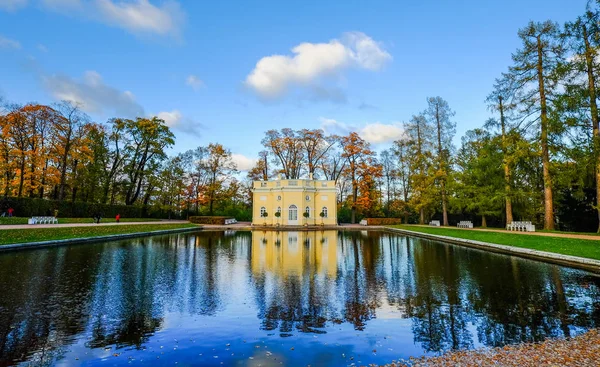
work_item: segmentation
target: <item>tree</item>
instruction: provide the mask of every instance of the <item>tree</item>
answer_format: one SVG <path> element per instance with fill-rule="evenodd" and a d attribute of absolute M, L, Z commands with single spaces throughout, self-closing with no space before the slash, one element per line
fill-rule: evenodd
<path fill-rule="evenodd" d="M 462 145 L 458 153 L 457 162 L 459 169 L 457 176 L 457 206 L 470 212 L 474 212 L 482 216 L 482 227 L 487 227 L 487 217 L 500 214 L 504 194 L 502 158 L 501 137 L 494 139 L 490 133 L 481 129 L 469 130 L 462 139 Z"/>
<path fill-rule="evenodd" d="M 507 84 L 505 81 L 496 81 L 493 92 L 487 97 L 486 101 L 491 111 L 499 113 L 500 120 L 490 119 L 487 121 L 485 126 L 489 128 L 500 127 L 501 145 L 503 157 L 502 163 L 504 174 L 504 181 L 505 185 L 504 190 L 506 223 L 513 223 L 512 195 L 511 158 L 508 149 L 509 142 L 507 130 L 511 128 L 508 121 L 508 113 L 514 109 L 515 105 L 506 100 L 511 97 L 508 90 L 504 89 Z"/>
<path fill-rule="evenodd" d="M 396 179 L 398 175 L 396 166 L 396 162 L 394 158 L 394 152 L 392 148 L 388 148 L 390 149 L 385 150 L 380 153 L 380 160 L 382 167 L 383 178 L 386 186 L 386 215 L 389 216 L 390 212 L 390 206 L 391 202 L 394 197 L 395 189 L 395 185 Z"/>
<path fill-rule="evenodd" d="M 69 160 L 71 157 L 72 151 L 78 139 L 82 137 L 84 125 L 88 124 L 89 118 L 81 109 L 79 105 L 75 103 L 67 101 L 63 101 L 56 105 L 55 109 L 59 112 L 60 116 L 55 126 L 56 140 L 56 149 L 59 157 L 60 179 L 58 189 L 58 199 L 63 200 L 65 196 L 65 191 L 67 180 L 67 172 L 69 165 Z"/>
<path fill-rule="evenodd" d="M 437 159 L 436 179 L 440 186 L 441 200 L 442 204 L 443 226 L 449 226 L 447 210 L 448 202 L 446 188 L 451 162 L 452 140 L 456 131 L 456 124 L 450 120 L 456 114 L 450 108 L 447 102 L 440 97 L 431 97 L 427 99 L 428 107 L 425 113 L 431 123 L 434 127 L 437 135 Z"/>
<path fill-rule="evenodd" d="M 374 179 L 381 176 L 382 167 L 375 161 L 375 154 L 370 148 L 370 144 L 364 140 L 355 132 L 351 132 L 349 135 L 341 138 L 340 143 L 342 150 L 342 156 L 346 161 L 346 167 L 343 174 L 351 181 L 352 191 L 351 223 L 355 223 L 357 209 L 359 205 L 366 209 L 370 209 L 373 204 L 373 198 L 370 194 L 374 184 Z M 362 196 L 359 202 L 359 192 Z"/>
<path fill-rule="evenodd" d="M 303 129 L 297 132 L 300 142 L 304 149 L 304 155 L 309 174 L 315 175 L 321 161 L 325 158 L 327 153 L 336 142 L 336 139 L 331 137 L 326 137 L 324 131 L 320 129 L 311 130 L 307 129 Z"/>
<path fill-rule="evenodd" d="M 174 136 L 163 120 L 156 117 L 150 119 L 146 118 L 136 118 L 136 120 L 125 120 L 124 133 L 131 137 L 131 143 L 125 148 L 127 153 L 127 160 L 124 169 L 127 179 L 125 183 L 125 205 L 131 205 L 136 202 L 140 194 L 147 175 L 153 171 L 149 168 L 167 157 L 163 150 L 174 144 Z"/>
<path fill-rule="evenodd" d="M 423 114 L 419 114 L 412 117 L 410 121 L 404 125 L 407 136 L 407 147 L 410 159 L 409 164 L 409 169 L 411 173 L 409 177 L 409 184 L 412 189 L 411 203 L 419 213 L 419 220 L 420 224 L 425 224 L 425 212 L 431 205 L 435 198 L 432 189 L 434 175 L 429 174 L 433 166 L 432 143 L 434 129 Z"/>
<path fill-rule="evenodd" d="M 225 179 L 232 174 L 237 172 L 236 166 L 232 159 L 230 151 L 224 148 L 221 144 L 211 143 L 207 149 L 208 153 L 204 164 L 208 179 L 205 193 L 209 206 L 209 214 L 213 216 L 213 211 L 214 203 L 217 198 L 219 193 L 223 186 Z"/>
<path fill-rule="evenodd" d="M 267 131 L 265 138 L 263 138 L 262 143 L 270 152 L 273 157 L 273 162 L 281 167 L 280 171 L 286 179 L 298 179 L 302 171 L 304 156 L 304 148 L 300 137 L 293 129 L 285 128 L 280 131 L 274 130 Z"/>
<path fill-rule="evenodd" d="M 412 175 L 410 155 L 410 143 L 408 138 L 395 141 L 392 150 L 397 159 L 397 168 L 396 173 L 400 182 L 400 186 L 404 203 L 404 207 L 408 202 L 411 191 L 410 178 Z M 404 223 L 407 224 L 409 214 L 405 207 L 404 214 L 405 218 Z"/>
<path fill-rule="evenodd" d="M 558 26 L 549 20 L 544 22 L 531 22 L 525 27 L 519 30 L 518 35 L 522 43 L 522 48 L 518 49 L 512 56 L 513 64 L 503 78 L 508 84 L 508 88 L 513 93 L 516 103 L 521 107 L 521 111 L 528 120 L 528 126 L 539 121 L 540 127 L 540 139 L 542 163 L 544 186 L 544 228 L 550 230 L 554 229 L 554 218 L 552 178 L 548 136 L 549 132 L 549 102 L 556 92 L 558 83 L 555 72 L 558 65 L 563 59 L 564 50 L 558 39 Z M 531 119 L 532 115 L 537 117 Z"/>
<path fill-rule="evenodd" d="M 591 7 L 588 2 L 588 7 L 584 15 L 579 17 L 574 21 L 565 24 L 563 36 L 567 43 L 568 48 L 574 55 L 567 64 L 567 85 L 566 90 L 568 95 L 575 95 L 583 94 L 587 100 L 593 138 L 593 152 L 595 164 L 596 207 L 598 218 L 598 228 L 596 232 L 600 233 L 600 119 L 597 102 L 598 98 L 597 86 L 599 65 L 598 60 L 598 49 L 600 45 L 600 11 L 596 8 Z"/>

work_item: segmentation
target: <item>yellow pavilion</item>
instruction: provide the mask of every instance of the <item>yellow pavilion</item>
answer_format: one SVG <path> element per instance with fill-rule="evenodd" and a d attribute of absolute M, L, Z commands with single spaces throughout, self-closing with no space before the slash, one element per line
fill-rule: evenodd
<path fill-rule="evenodd" d="M 309 179 L 280 179 L 265 181 L 253 181 L 253 225 L 292 226 L 313 225 L 337 225 L 336 189 L 334 181 L 316 180 L 310 175 Z"/>

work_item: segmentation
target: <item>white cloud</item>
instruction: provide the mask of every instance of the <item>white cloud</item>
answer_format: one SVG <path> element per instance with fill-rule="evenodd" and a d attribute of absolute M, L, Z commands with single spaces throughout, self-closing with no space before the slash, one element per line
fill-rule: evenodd
<path fill-rule="evenodd" d="M 179 36 L 182 27 L 185 22 L 185 15 L 177 1 L 169 0 L 162 2 L 160 6 L 154 5 L 148 0 L 45 0 L 38 0 L 42 7 L 49 10 L 80 18 L 84 17 L 138 34 L 152 34 L 162 36 Z M 0 9 L 11 11 L 28 5 L 28 0 L 0 0 Z"/>
<path fill-rule="evenodd" d="M 21 44 L 17 41 L 3 37 L 4 36 L 0 35 L 0 48 L 20 49 L 21 48 Z"/>
<path fill-rule="evenodd" d="M 252 89 L 262 97 L 268 99 L 274 99 L 279 98 L 286 94 L 291 87 L 296 86 L 317 88 L 324 77 L 338 74 L 345 69 L 353 67 L 371 70 L 378 70 L 387 62 L 392 59 L 391 55 L 383 49 L 381 45 L 365 34 L 360 32 L 344 33 L 342 39 L 334 39 L 326 43 L 302 43 L 296 46 L 292 50 L 293 55 L 273 55 L 264 57 L 258 61 L 255 67 L 245 80 L 245 84 Z"/>
<path fill-rule="evenodd" d="M 157 113 L 157 117 L 165 121 L 166 125 L 170 127 L 171 128 L 176 127 L 181 124 L 183 117 L 183 116 L 180 111 L 176 110 L 175 110 L 168 112 L 166 111 Z"/>
<path fill-rule="evenodd" d="M 166 125 L 170 128 L 174 130 L 189 134 L 195 135 L 197 137 L 201 135 L 201 131 L 204 127 L 203 125 L 189 118 L 187 118 L 178 110 L 174 110 L 170 111 L 163 111 L 156 114 L 157 117 L 165 121 Z"/>
<path fill-rule="evenodd" d="M 189 75 L 186 79 L 186 85 L 190 86 L 192 88 L 196 91 L 200 89 L 200 88 L 204 86 L 204 82 L 198 77 L 195 75 Z"/>
<path fill-rule="evenodd" d="M 132 92 L 126 91 L 122 92 L 115 88 L 105 84 L 100 74 L 94 71 L 86 71 L 82 79 L 77 80 L 65 75 L 58 74 L 41 76 L 43 84 L 53 97 L 59 100 L 65 100 L 81 104 L 82 109 L 89 113 L 100 113 L 104 114 L 111 113 L 130 118 L 143 115 L 144 111 L 141 105 L 136 102 L 135 97 Z"/>
<path fill-rule="evenodd" d="M 0 0 L 0 9 L 7 11 L 14 11 L 18 9 L 26 6 L 28 2 L 28 0 Z"/>
<path fill-rule="evenodd" d="M 241 154 L 233 153 L 231 156 L 233 161 L 236 165 L 238 170 L 243 171 L 248 171 L 254 167 L 256 163 L 256 159 L 252 159 L 245 156 Z"/>
<path fill-rule="evenodd" d="M 38 43 L 37 48 L 40 52 L 46 53 L 48 52 L 48 48 L 44 45 L 43 44 L 39 44 Z"/>
<path fill-rule="evenodd" d="M 352 132 L 356 132 L 366 141 L 373 144 L 387 143 L 404 138 L 404 131 L 400 123 L 396 123 L 384 124 L 379 122 L 369 123 L 366 124 L 361 127 L 346 124 L 333 119 L 321 117 L 321 127 L 327 134 L 346 135 Z"/>
<path fill-rule="evenodd" d="M 111 0 L 95 0 L 94 5 L 102 20 L 114 26 L 126 29 L 135 33 L 151 33 L 161 35 L 178 34 L 184 18 L 183 13 L 178 3 L 174 1 L 168 1 L 164 3 L 159 7 L 152 4 L 147 0 L 123 1 L 116 2 Z"/>

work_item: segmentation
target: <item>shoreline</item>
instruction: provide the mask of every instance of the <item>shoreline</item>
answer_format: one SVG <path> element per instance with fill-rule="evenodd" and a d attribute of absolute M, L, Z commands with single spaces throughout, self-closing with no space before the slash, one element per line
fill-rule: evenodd
<path fill-rule="evenodd" d="M 341 231 L 381 231 L 412 236 L 487 251 L 565 266 L 589 271 L 600 274 L 600 261 L 588 258 L 530 249 L 519 247 L 465 239 L 454 237 L 438 235 L 384 226 L 340 225 L 318 226 L 282 226 L 278 227 L 268 226 L 253 226 L 243 223 L 228 225 L 199 225 L 191 227 L 110 235 L 54 240 L 9 244 L 0 246 L 0 252 L 78 244 L 117 240 L 166 234 L 200 231 L 312 231 L 336 230 Z"/>

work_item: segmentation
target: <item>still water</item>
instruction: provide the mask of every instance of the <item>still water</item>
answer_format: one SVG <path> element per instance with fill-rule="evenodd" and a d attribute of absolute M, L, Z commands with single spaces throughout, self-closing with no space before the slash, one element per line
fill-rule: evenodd
<path fill-rule="evenodd" d="M 203 232 L 152 237 L 123 241 L 0 254 L 0 366 L 12 365 L 105 366 L 121 365 L 284 366 L 331 366 L 380 364 L 411 356 L 434 355 L 447 350 L 497 346 L 528 341 L 540 341 L 548 337 L 569 337 L 600 325 L 600 276 L 588 272 L 383 232 L 254 232 Z"/>

